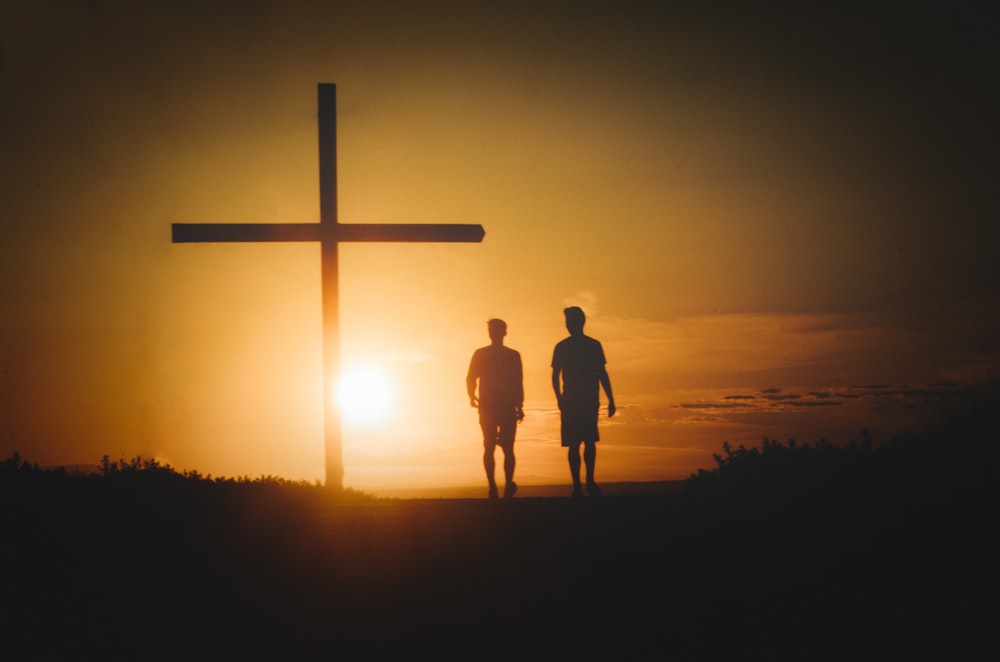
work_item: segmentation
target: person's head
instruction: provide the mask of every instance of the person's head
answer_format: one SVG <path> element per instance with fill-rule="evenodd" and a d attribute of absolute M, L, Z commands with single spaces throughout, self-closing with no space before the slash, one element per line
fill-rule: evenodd
<path fill-rule="evenodd" d="M 495 343 L 503 342 L 502 341 L 507 332 L 507 324 L 502 320 L 497 318 L 493 318 L 487 321 L 489 337 Z"/>
<path fill-rule="evenodd" d="M 576 306 L 572 306 L 564 309 L 565 320 L 567 330 L 572 334 L 581 334 L 585 323 L 585 315 L 582 309 Z"/>

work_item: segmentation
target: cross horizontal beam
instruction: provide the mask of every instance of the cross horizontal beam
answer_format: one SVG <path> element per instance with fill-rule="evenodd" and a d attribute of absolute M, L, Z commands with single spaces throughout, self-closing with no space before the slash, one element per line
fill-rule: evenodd
<path fill-rule="evenodd" d="M 485 234 L 483 227 L 477 224 L 354 224 L 294 223 L 173 223 L 172 228 L 172 243 L 255 242 L 313 242 L 318 241 L 353 242 L 481 242 Z"/>

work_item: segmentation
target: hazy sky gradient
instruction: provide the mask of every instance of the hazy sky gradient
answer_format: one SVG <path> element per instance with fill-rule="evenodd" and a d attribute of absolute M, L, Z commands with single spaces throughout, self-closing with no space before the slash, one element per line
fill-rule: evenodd
<path fill-rule="evenodd" d="M 338 85 L 339 213 L 342 222 L 459 222 L 485 225 L 485 243 L 454 245 L 352 245 L 341 248 L 343 363 L 377 363 L 396 380 L 396 418 L 378 429 L 345 429 L 345 485 L 361 488 L 481 482 L 479 426 L 464 394 L 464 373 L 473 350 L 488 343 L 485 320 L 499 315 L 525 361 L 528 416 L 519 431 L 519 473 L 524 481 L 568 481 L 548 375 L 552 346 L 565 335 L 561 309 L 579 303 L 590 315 L 586 331 L 604 342 L 620 412 L 602 431 L 599 479 L 680 478 L 710 462 L 723 441 L 755 443 L 763 436 L 846 442 L 866 426 L 885 433 L 927 421 L 954 393 L 995 377 L 1000 358 L 1000 239 L 998 235 L 998 34 L 975 4 L 567 2 L 0 2 L 0 259 L 0 456 L 16 450 L 33 462 L 75 464 L 140 453 L 205 473 L 323 478 L 319 249 L 309 245 L 171 245 L 171 222 L 318 222 L 316 83 Z"/>

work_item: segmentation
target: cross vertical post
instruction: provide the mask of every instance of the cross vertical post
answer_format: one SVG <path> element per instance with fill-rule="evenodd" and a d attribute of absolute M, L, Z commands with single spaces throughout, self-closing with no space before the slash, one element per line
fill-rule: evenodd
<path fill-rule="evenodd" d="M 336 89 L 334 84 L 318 84 L 319 175 L 321 242 L 321 262 L 324 384 L 323 388 L 325 466 L 326 484 L 341 487 L 343 476 L 341 411 L 336 399 L 336 389 L 340 368 L 339 295 L 339 248 L 337 233 L 338 226 L 336 116 Z"/>
<path fill-rule="evenodd" d="M 318 112 L 320 223 L 172 223 L 172 241 L 176 243 L 213 242 L 320 242 L 323 337 L 323 402 L 326 487 L 343 489 L 342 431 L 340 410 L 335 398 L 340 366 L 338 252 L 340 242 L 481 242 L 485 233 L 482 225 L 462 224 L 341 224 L 338 218 L 337 201 L 336 132 L 336 86 L 331 83 L 319 83 L 318 88 Z"/>

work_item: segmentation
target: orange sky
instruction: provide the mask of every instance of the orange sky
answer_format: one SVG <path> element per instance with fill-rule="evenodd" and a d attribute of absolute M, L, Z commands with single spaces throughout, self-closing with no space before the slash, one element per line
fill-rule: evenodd
<path fill-rule="evenodd" d="M 763 436 L 846 442 L 867 425 L 882 435 L 927 421 L 971 386 L 994 378 L 1000 359 L 996 174 L 996 41 L 975 14 L 830 9 L 824 14 L 735 5 L 702 10 L 671 3 L 430 3 L 206 2 L 188 8 L 168 2 L 0 3 L 0 219 L 0 456 L 18 452 L 38 464 L 85 463 L 139 453 L 206 474 L 323 478 L 319 249 L 309 245 L 173 245 L 170 223 L 317 221 L 316 83 L 338 85 L 339 211 L 342 222 L 454 222 L 483 224 L 483 244 L 353 245 L 341 247 L 343 363 L 377 364 L 393 378 L 393 419 L 373 428 L 345 427 L 345 485 L 365 490 L 474 484 L 483 481 L 478 426 L 463 387 L 473 349 L 488 343 L 485 320 L 502 316 L 525 363 L 527 416 L 518 433 L 518 480 L 525 484 L 568 481 L 547 369 L 553 345 L 565 335 L 561 309 L 576 303 L 588 312 L 587 332 L 603 341 L 620 413 L 602 429 L 598 480 L 680 479 L 712 462 L 723 441 L 757 443 Z"/>

